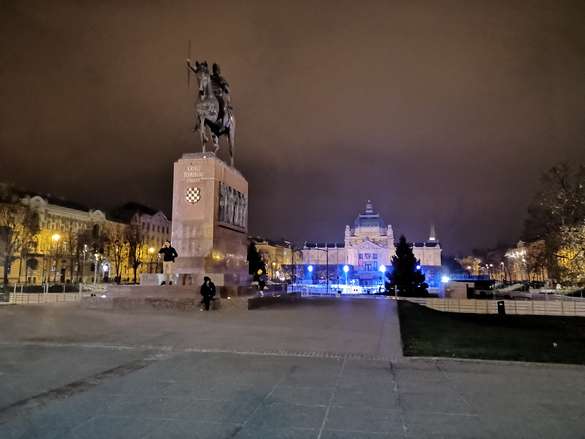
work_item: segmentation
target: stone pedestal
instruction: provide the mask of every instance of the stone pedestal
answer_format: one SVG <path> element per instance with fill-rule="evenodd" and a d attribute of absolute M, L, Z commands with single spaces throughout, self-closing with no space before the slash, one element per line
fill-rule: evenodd
<path fill-rule="evenodd" d="M 216 285 L 236 288 L 248 282 L 247 256 L 248 182 L 238 171 L 220 160 L 212 153 L 190 153 L 182 156 L 174 165 L 172 223 L 172 243 L 179 255 L 175 263 L 175 271 L 180 277 L 179 283 L 200 285 L 204 275 L 210 276 Z"/>

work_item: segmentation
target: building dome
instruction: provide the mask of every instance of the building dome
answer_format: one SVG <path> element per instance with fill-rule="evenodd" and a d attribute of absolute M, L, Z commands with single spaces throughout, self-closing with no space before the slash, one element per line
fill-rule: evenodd
<path fill-rule="evenodd" d="M 364 212 L 358 215 L 354 222 L 354 229 L 357 230 L 361 228 L 378 228 L 382 231 L 385 231 L 386 227 L 384 221 L 376 211 L 375 213 L 372 202 L 369 199 L 366 204 L 366 207 Z"/>

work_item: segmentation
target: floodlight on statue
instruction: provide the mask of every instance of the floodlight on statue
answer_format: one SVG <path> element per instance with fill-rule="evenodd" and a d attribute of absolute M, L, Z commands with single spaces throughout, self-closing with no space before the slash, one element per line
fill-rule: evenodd
<path fill-rule="evenodd" d="M 445 275 L 444 274 L 441 278 L 441 282 L 443 283 L 447 283 L 451 280 L 449 276 Z"/>
<path fill-rule="evenodd" d="M 343 271 L 344 273 L 348 273 L 350 269 L 348 265 L 347 264 L 343 266 Z"/>
<path fill-rule="evenodd" d="M 385 273 L 386 271 L 386 266 L 384 265 L 380 265 L 379 270 L 381 273 Z"/>
<path fill-rule="evenodd" d="M 313 265 L 309 265 L 307 268 L 307 270 L 311 273 L 312 273 L 314 268 Z"/>

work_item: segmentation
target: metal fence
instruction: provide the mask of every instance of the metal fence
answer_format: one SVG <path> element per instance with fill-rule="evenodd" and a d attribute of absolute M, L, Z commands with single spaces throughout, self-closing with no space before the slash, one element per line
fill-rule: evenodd
<path fill-rule="evenodd" d="M 81 293 L 22 293 L 18 292 L 16 293 L 10 293 L 9 300 L 9 304 L 19 304 L 17 305 L 34 304 L 58 303 L 71 302 L 76 302 L 81 300 Z"/>
<path fill-rule="evenodd" d="M 573 300 L 524 301 L 508 300 L 503 300 L 506 314 L 517 315 L 539 315 L 562 316 L 581 316 L 585 317 L 585 299 L 575 299 Z M 460 299 L 413 298 L 400 298 L 436 310 L 446 312 L 464 313 L 485 314 L 498 314 L 497 303 L 500 301 L 490 300 Z"/>

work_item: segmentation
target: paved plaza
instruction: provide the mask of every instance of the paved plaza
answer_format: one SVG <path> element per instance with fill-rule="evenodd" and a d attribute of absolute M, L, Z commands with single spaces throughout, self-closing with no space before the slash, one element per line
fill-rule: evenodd
<path fill-rule="evenodd" d="M 402 358 L 395 301 L 384 299 L 334 299 L 248 311 L 240 300 L 228 303 L 218 312 L 190 312 L 164 313 L 91 310 L 74 305 L 0 306 L 0 438 L 260 438 L 414 438 L 437 437 L 470 438 L 585 438 L 585 367 L 513 363 Z"/>

